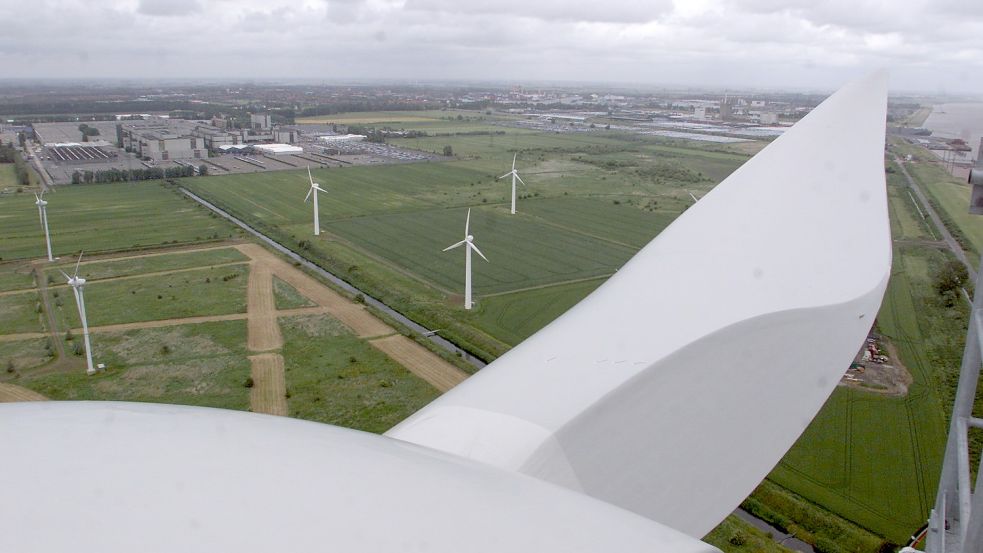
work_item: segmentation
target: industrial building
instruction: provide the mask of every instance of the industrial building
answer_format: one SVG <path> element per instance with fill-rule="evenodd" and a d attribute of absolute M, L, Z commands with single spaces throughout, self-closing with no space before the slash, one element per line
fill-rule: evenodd
<path fill-rule="evenodd" d="M 204 138 L 190 134 L 183 133 L 171 128 L 166 122 L 158 120 L 151 120 L 122 124 L 118 128 L 122 145 L 125 149 L 136 153 L 143 158 L 148 158 L 158 162 L 172 160 L 195 159 L 207 158 L 207 151 Z"/>
<path fill-rule="evenodd" d="M 251 128 L 254 130 L 267 130 L 272 129 L 272 121 L 270 113 L 255 113 L 250 115 Z"/>

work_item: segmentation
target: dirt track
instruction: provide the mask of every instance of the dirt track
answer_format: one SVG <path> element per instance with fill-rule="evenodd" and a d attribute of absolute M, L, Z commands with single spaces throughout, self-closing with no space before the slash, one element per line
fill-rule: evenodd
<path fill-rule="evenodd" d="M 264 353 L 249 357 L 251 364 L 251 376 L 253 380 L 253 386 L 250 391 L 250 405 L 253 412 L 284 416 L 288 415 L 286 396 L 286 389 L 284 371 L 284 361 L 281 355 L 276 353 Z"/>
<path fill-rule="evenodd" d="M 277 321 L 278 317 L 319 313 L 327 313 L 347 326 L 357 335 L 442 392 L 447 391 L 465 379 L 467 374 L 424 347 L 402 335 L 367 311 L 365 307 L 334 291 L 260 245 L 247 243 L 233 246 L 250 258 L 250 272 L 247 295 L 247 313 L 243 313 L 136 322 L 90 327 L 92 333 L 153 328 L 218 321 L 247 320 L 249 350 L 259 353 L 249 357 L 254 385 L 249 394 L 252 411 L 286 416 L 287 408 L 283 357 L 274 351 L 282 347 L 283 338 Z M 276 310 L 273 282 L 274 275 L 291 285 L 301 294 L 314 302 L 318 306 L 283 310 Z M 0 401 L 18 401 L 46 399 L 34 392 L 16 386 L 0 384 Z M 45 332 L 0 336 L 0 342 L 45 337 Z M 161 255 L 175 251 L 169 250 L 112 259 L 125 259 Z M 231 247 L 224 245 L 204 248 L 190 248 L 182 251 L 196 251 Z M 60 346 L 59 336 L 52 334 L 52 340 Z M 41 285 L 42 297 L 47 297 Z M 49 322 L 54 329 L 54 320 Z"/>
<path fill-rule="evenodd" d="M 252 351 L 267 351 L 281 348 L 283 344 L 282 336 L 277 320 L 277 316 L 273 286 L 273 274 L 269 265 L 261 261 L 252 261 L 249 275 L 247 297 L 248 329 L 248 348 Z"/>
<path fill-rule="evenodd" d="M 467 374 L 405 336 L 397 335 L 395 330 L 367 311 L 364 307 L 335 292 L 315 279 L 258 244 L 242 244 L 235 247 L 252 259 L 249 284 L 249 350 L 263 351 L 279 348 L 283 344 L 276 318 L 289 313 L 282 311 L 276 312 L 272 288 L 272 275 L 276 276 L 294 287 L 298 292 L 316 303 L 319 307 L 350 328 L 360 337 L 367 339 L 369 343 L 439 390 L 445 392 L 465 379 Z M 263 386 L 254 376 L 254 393 L 262 395 L 267 392 L 255 390 Z M 282 377 L 282 358 L 279 368 Z"/>
<path fill-rule="evenodd" d="M 5 383 L 0 383 L 0 403 L 5 402 L 40 401 L 48 399 L 45 396 L 33 391 L 16 385 Z"/>
<path fill-rule="evenodd" d="M 292 286 L 301 294 L 313 301 L 318 305 L 326 308 L 330 314 L 350 328 L 360 337 L 379 336 L 394 333 L 393 329 L 366 311 L 362 305 L 357 304 L 337 293 L 261 246 L 256 244 L 242 244 L 236 248 L 254 260 L 254 267 L 268 266 L 272 273 Z"/>
<path fill-rule="evenodd" d="M 463 371 L 440 358 L 419 344 L 404 336 L 398 334 L 392 336 L 370 340 L 371 345 L 382 351 L 419 377 L 425 380 L 440 391 L 444 393 L 466 379 L 468 375 Z"/>

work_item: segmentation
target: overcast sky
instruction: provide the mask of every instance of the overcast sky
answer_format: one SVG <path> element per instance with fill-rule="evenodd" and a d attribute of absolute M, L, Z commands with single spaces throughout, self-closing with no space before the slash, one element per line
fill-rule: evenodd
<path fill-rule="evenodd" d="M 875 67 L 892 70 L 892 90 L 983 93 L 983 4 L 978 0 L 613 0 L 161 0 L 0 0 L 4 15 L 0 28 L 0 77 L 301 78 L 331 82 L 357 79 L 490 80 L 510 82 L 581 81 L 645 85 L 830 89 Z"/>

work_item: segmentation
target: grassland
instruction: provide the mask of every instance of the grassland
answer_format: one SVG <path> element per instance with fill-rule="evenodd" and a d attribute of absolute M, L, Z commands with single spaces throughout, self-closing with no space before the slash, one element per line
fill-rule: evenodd
<path fill-rule="evenodd" d="M 144 248 L 170 244 L 185 244 L 230 237 L 235 231 L 224 221 L 214 217 L 201 207 L 156 183 L 145 182 L 62 187 L 45 198 L 49 201 L 47 209 L 53 251 L 56 256 L 69 256 L 82 250 L 92 253 Z M 0 236 L 4 237 L 0 249 L 0 260 L 7 260 L 43 256 L 45 252 L 44 235 L 39 223 L 34 194 L 24 192 L 0 196 Z"/>
<path fill-rule="evenodd" d="M 38 307 L 39 297 L 37 293 L 33 291 L 26 292 L 10 295 L 0 296 L 0 334 L 13 334 L 39 332 L 43 330 Z"/>
<path fill-rule="evenodd" d="M 8 291 L 32 288 L 34 284 L 33 268 L 30 265 L 22 263 L 5 263 L 0 265 L 0 291 Z"/>
<path fill-rule="evenodd" d="M 170 327 L 103 333 L 98 334 L 98 353 L 100 361 L 107 363 L 108 369 L 94 376 L 86 376 L 84 371 L 53 372 L 42 369 L 22 370 L 14 382 L 39 392 L 53 399 L 143 401 L 216 407 L 245 410 L 249 407 L 248 390 L 242 385 L 250 371 L 244 348 L 246 327 L 245 321 L 226 321 Z"/>
<path fill-rule="evenodd" d="M 369 126 L 379 128 L 386 128 L 427 132 L 433 134 L 487 132 L 511 132 L 519 133 L 528 131 L 493 125 L 491 123 L 512 118 L 507 116 L 484 114 L 477 114 L 472 111 L 446 110 L 432 110 L 428 111 L 402 111 L 354 112 L 298 118 L 297 124 L 329 124 Z"/>
<path fill-rule="evenodd" d="M 246 312 L 246 290 L 249 268 L 247 264 L 227 266 L 189 270 L 163 277 L 151 276 L 94 282 L 85 286 L 85 304 L 89 327 L 148 321 Z M 67 286 L 48 287 L 51 302 L 55 305 L 60 330 L 81 327 L 71 290 Z"/>
<path fill-rule="evenodd" d="M 532 288 L 561 285 L 610 275 L 691 203 L 687 190 L 702 193 L 748 158 L 746 154 L 720 147 L 688 146 L 665 140 L 644 140 L 620 134 L 549 134 L 522 132 L 500 136 L 449 135 L 434 138 L 433 147 L 453 146 L 459 161 L 391 166 L 317 170 L 316 178 L 328 191 L 321 200 L 321 225 L 326 232 L 316 239 L 309 235 L 310 205 L 301 202 L 307 187 L 304 172 L 227 176 L 182 181 L 186 186 L 324 266 L 427 326 L 444 329 L 446 335 L 487 360 L 501 354 L 520 336 L 536 325 L 525 316 L 534 310 L 499 309 L 493 314 L 483 315 L 484 307 L 509 301 L 496 295 L 524 292 Z M 479 306 L 477 313 L 467 313 L 457 307 L 464 279 L 459 252 L 440 251 L 461 238 L 466 207 L 472 207 L 472 231 L 490 263 L 475 259 L 474 286 Z M 495 180 L 511 163 L 516 150 L 526 187 L 519 188 L 519 215 L 508 215 L 509 183 Z M 556 294 L 532 294 L 543 314 L 560 312 L 552 303 Z M 395 140 L 399 144 L 426 149 L 431 138 Z M 553 316 L 537 318 L 544 323 Z"/>
<path fill-rule="evenodd" d="M 744 552 L 767 553 L 786 553 L 792 551 L 775 542 L 773 538 L 755 527 L 731 514 L 702 540 L 717 547 L 726 553 L 740 553 Z"/>
<path fill-rule="evenodd" d="M 299 293 L 294 287 L 275 276 L 274 275 L 273 280 L 275 305 L 278 310 L 283 310 L 304 307 L 311 307 L 316 304 Z"/>
<path fill-rule="evenodd" d="M 0 164 L 0 190 L 8 187 L 13 188 L 19 186 L 16 176 L 15 168 L 13 163 Z"/>
<path fill-rule="evenodd" d="M 0 341 L 0 372 L 0 381 L 17 378 L 18 372 L 38 367 L 50 361 L 53 356 L 48 339 L 44 338 L 31 339 L 5 342 Z"/>
<path fill-rule="evenodd" d="M 248 262 L 249 258 L 232 247 L 210 247 L 200 251 L 183 251 L 150 255 L 138 255 L 133 257 L 98 259 L 84 258 L 79 267 L 79 274 L 90 283 L 107 278 L 117 278 L 166 271 L 179 271 L 185 269 L 210 267 L 214 266 Z M 43 270 L 47 280 L 52 283 L 64 280 L 61 273 L 73 274 L 75 266 L 74 259 L 66 263 L 59 263 Z"/>
<path fill-rule="evenodd" d="M 434 399 L 439 394 L 435 389 L 356 336 L 327 314 L 281 318 L 281 326 L 284 337 L 284 356 L 290 416 L 379 433 L 384 432 Z"/>

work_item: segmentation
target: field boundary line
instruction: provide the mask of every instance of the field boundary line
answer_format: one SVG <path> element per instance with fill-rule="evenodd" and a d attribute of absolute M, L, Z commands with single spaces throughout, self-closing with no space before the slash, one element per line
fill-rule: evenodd
<path fill-rule="evenodd" d="M 136 279 L 146 277 L 162 276 L 186 272 L 238 265 L 249 265 L 249 260 L 229 262 L 211 265 L 169 270 L 114 277 L 86 279 L 86 285 L 107 282 Z M 47 287 L 50 289 L 57 289 L 68 288 L 69 284 L 55 284 Z M 0 296 L 8 295 L 8 292 L 0 292 Z"/>
<path fill-rule="evenodd" d="M 560 286 L 581 283 L 596 280 L 607 279 L 617 273 L 614 272 L 600 275 L 545 284 L 529 287 L 516 289 L 508 291 L 489 294 L 482 294 L 480 297 L 484 298 L 497 297 L 523 292 L 543 289 Z"/>

